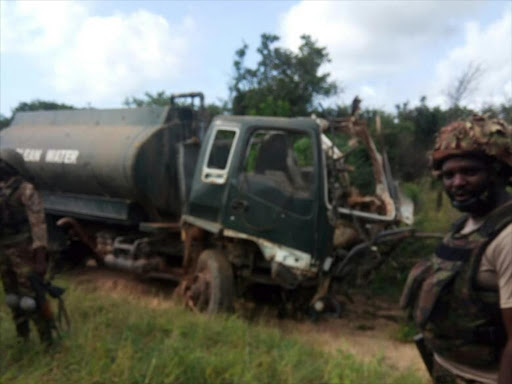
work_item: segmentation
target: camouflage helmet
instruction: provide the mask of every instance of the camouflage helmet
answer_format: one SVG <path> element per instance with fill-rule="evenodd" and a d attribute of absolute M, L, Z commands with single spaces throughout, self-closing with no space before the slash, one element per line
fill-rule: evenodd
<path fill-rule="evenodd" d="M 499 161 L 512 169 L 512 128 L 506 124 L 503 120 L 497 119 L 491 119 L 485 116 L 479 115 L 473 115 L 472 119 L 465 121 L 457 121 L 444 126 L 438 133 L 433 151 L 431 153 L 431 164 L 434 171 L 439 171 L 442 165 L 443 161 L 450 157 L 456 156 L 473 155 L 482 155 Z"/>
<path fill-rule="evenodd" d="M 25 162 L 22 155 L 13 149 L 7 149 L 5 148 L 0 150 L 0 164 L 2 163 L 6 164 L 13 169 L 19 174 L 24 177 L 28 177 L 28 172 L 25 166 Z"/>

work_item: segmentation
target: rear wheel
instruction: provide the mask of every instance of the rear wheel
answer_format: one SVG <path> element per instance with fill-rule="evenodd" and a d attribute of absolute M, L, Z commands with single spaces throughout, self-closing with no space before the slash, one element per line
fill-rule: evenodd
<path fill-rule="evenodd" d="M 222 252 L 217 250 L 206 250 L 201 253 L 194 273 L 187 283 L 183 290 L 183 293 L 186 305 L 192 309 L 200 312 L 211 313 L 228 312 L 233 310 L 233 272 L 230 264 Z"/>

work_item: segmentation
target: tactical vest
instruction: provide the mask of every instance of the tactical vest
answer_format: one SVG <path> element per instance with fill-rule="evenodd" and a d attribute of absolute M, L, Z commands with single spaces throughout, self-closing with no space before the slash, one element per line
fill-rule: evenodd
<path fill-rule="evenodd" d="M 436 353 L 455 362 L 481 368 L 496 368 L 499 364 L 500 356 L 506 341 L 506 335 L 501 315 L 498 290 L 485 289 L 477 285 L 477 277 L 483 253 L 489 244 L 508 224 L 512 223 L 512 202 L 500 207 L 491 213 L 477 230 L 465 235 L 458 234 L 466 223 L 467 215 L 458 221 L 436 250 L 431 259 L 422 261 L 415 265 L 409 275 L 400 302 L 401 306 L 410 310 L 417 326 L 422 329 L 427 343 Z"/>
<path fill-rule="evenodd" d="M 7 182 L 4 186 L 0 188 L 0 245 L 4 245 L 24 241 L 30 237 L 30 226 L 25 207 L 20 202 L 13 198 L 13 196 L 18 190 L 21 185 L 24 181 L 21 177 L 14 177 Z"/>

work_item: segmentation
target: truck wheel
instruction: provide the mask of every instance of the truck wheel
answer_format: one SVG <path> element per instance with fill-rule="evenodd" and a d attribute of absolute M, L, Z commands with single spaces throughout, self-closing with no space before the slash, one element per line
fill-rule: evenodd
<path fill-rule="evenodd" d="M 197 311 L 211 314 L 222 312 L 229 312 L 233 310 L 233 274 L 231 266 L 221 251 L 209 249 L 202 252 L 197 263 L 196 269 L 185 291 L 185 295 L 186 305 Z"/>

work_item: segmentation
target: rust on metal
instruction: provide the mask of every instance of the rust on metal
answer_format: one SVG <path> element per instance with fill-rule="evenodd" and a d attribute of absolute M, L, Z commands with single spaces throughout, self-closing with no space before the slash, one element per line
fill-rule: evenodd
<path fill-rule="evenodd" d="M 182 265 L 185 273 L 187 273 L 194 270 L 200 255 L 204 248 L 204 242 L 206 239 L 206 231 L 201 228 L 187 223 L 183 223 L 181 230 L 181 239 L 184 244 L 184 248 L 183 259 Z"/>
<path fill-rule="evenodd" d="M 384 161 L 375 144 L 369 132 L 366 121 L 358 119 L 359 104 L 361 100 L 354 99 L 353 115 L 343 118 L 334 119 L 332 123 L 335 131 L 346 134 L 350 137 L 349 144 L 350 150 L 342 155 L 345 157 L 361 142 L 367 150 L 372 167 L 373 176 L 376 184 L 375 195 L 366 196 L 361 194 L 358 189 L 350 185 L 346 201 L 348 208 L 390 217 L 395 216 L 396 210 L 395 203 L 390 195 L 388 182 L 384 173 Z M 343 171 L 354 170 L 345 165 Z"/>

